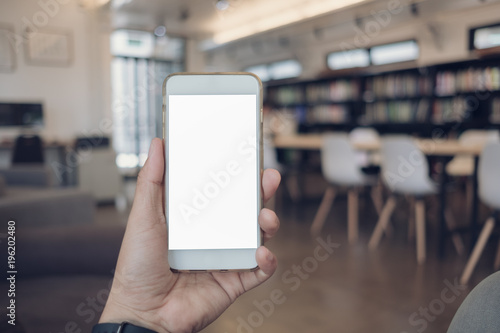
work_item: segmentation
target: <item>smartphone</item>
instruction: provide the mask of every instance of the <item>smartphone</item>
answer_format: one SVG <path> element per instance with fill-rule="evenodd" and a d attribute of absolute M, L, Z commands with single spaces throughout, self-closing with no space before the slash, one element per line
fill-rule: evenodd
<path fill-rule="evenodd" d="M 262 84 L 258 77 L 249 73 L 177 73 L 168 76 L 163 83 L 163 102 L 166 167 L 165 174 L 165 203 L 168 232 L 168 258 L 171 269 L 175 271 L 243 271 L 257 268 L 255 253 L 261 242 L 261 233 L 258 221 L 258 216 L 262 206 L 261 185 L 262 165 Z"/>

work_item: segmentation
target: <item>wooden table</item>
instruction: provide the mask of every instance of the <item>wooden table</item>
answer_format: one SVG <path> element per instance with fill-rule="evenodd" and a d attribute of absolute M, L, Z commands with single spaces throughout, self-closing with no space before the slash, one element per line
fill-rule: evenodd
<path fill-rule="evenodd" d="M 441 257 L 444 253 L 444 243 L 443 239 L 446 235 L 445 207 L 446 201 L 446 193 L 445 186 L 448 178 L 445 167 L 450 158 L 459 155 L 469 155 L 474 157 L 473 188 L 473 199 L 470 220 L 470 228 L 472 235 L 472 245 L 477 238 L 478 230 L 477 216 L 478 212 L 477 177 L 479 156 L 483 150 L 483 145 L 477 144 L 465 145 L 458 140 L 438 139 L 415 139 L 416 144 L 425 155 L 439 158 L 443 168 L 440 178 L 440 201 L 441 205 L 440 216 L 440 238 L 439 253 Z M 311 150 L 320 150 L 322 145 L 322 138 L 321 134 L 295 134 L 297 135 L 277 136 L 274 140 L 274 147 L 282 149 Z M 356 150 L 373 151 L 377 151 L 381 149 L 379 141 L 370 143 L 354 143 L 353 145 Z"/>
<path fill-rule="evenodd" d="M 415 141 L 420 150 L 426 155 L 433 156 L 445 156 L 466 155 L 479 156 L 483 148 L 483 145 L 464 145 L 457 140 L 429 139 L 415 139 Z M 320 150 L 322 145 L 322 136 L 319 134 L 296 134 L 298 135 L 277 136 L 274 140 L 274 146 L 277 148 L 288 149 L 311 150 Z M 376 142 L 371 143 L 354 143 L 355 150 L 374 151 L 380 150 L 380 143 Z"/>

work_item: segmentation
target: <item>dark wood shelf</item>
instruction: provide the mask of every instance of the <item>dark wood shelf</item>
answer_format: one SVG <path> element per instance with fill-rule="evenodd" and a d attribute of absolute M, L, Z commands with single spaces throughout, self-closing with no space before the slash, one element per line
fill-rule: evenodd
<path fill-rule="evenodd" d="M 338 124 L 312 123 L 299 123 L 299 132 L 317 132 L 333 130 L 346 131 L 358 126 L 372 126 L 382 133 L 408 133 L 431 137 L 433 130 L 437 129 L 447 133 L 451 131 L 460 131 L 473 128 L 500 128 L 500 124 L 490 123 L 489 119 L 493 106 L 492 99 L 500 97 L 500 90 L 489 91 L 481 90 L 439 96 L 436 92 L 436 84 L 439 74 L 445 72 L 450 72 L 454 75 L 453 79 L 457 80 L 457 73 L 465 71 L 471 68 L 475 70 L 500 66 L 500 58 L 482 60 L 472 60 L 438 65 L 373 72 L 367 71 L 354 71 L 350 77 L 346 71 L 342 76 L 303 81 L 274 82 L 266 85 L 267 89 L 289 88 L 293 92 L 296 88 L 303 98 L 307 98 L 307 90 L 309 85 L 319 86 L 324 83 L 327 90 L 329 85 L 342 81 L 350 81 L 352 85 L 356 85 L 360 97 L 354 100 L 336 101 L 327 100 L 309 101 L 286 104 L 269 102 L 274 108 L 303 108 L 307 113 L 315 107 L 333 105 L 345 106 L 350 115 L 345 123 Z M 369 113 L 374 116 L 366 116 L 367 106 L 375 106 L 368 112 L 375 112 L 377 103 L 402 103 L 409 102 L 412 106 L 423 100 L 429 103 L 428 109 L 422 122 L 396 122 L 386 121 L 366 123 L 363 119 L 377 118 L 377 113 Z M 443 112 L 439 117 L 449 117 L 446 112 L 455 106 L 444 101 L 460 97 L 465 99 L 470 96 L 477 96 L 477 102 L 466 106 L 464 110 L 457 110 L 457 117 L 463 117 L 462 121 L 437 123 L 433 122 L 436 112 Z M 385 91 L 378 78 L 382 80 L 387 79 L 390 85 L 387 91 L 394 90 L 401 92 L 417 90 L 427 92 L 418 96 L 376 97 L 375 92 Z M 393 108 L 387 108 L 385 112 L 388 117 L 394 117 Z M 421 109 L 412 107 L 409 112 L 415 112 L 412 118 L 416 116 Z M 408 86 L 399 88 L 400 81 Z M 407 115 L 410 106 L 405 106 L 405 111 Z M 379 112 L 380 116 L 384 114 L 384 107 Z M 446 104 L 439 104 L 441 100 Z"/>

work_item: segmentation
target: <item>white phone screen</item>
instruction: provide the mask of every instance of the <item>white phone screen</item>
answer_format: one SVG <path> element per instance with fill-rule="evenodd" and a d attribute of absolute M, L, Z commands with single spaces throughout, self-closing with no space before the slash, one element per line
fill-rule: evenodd
<path fill-rule="evenodd" d="M 256 137 L 258 125 L 257 95 L 170 95 L 168 99 L 168 154 L 167 158 L 168 182 L 168 206 L 167 219 L 169 226 L 169 250 L 229 249 L 258 248 L 258 177 L 260 172 L 257 160 L 258 146 Z"/>

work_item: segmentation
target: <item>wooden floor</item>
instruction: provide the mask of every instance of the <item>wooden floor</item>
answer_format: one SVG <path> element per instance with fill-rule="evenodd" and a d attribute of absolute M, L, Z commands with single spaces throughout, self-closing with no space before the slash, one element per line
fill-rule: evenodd
<path fill-rule="evenodd" d="M 420 266 L 416 264 L 415 243 L 407 239 L 408 206 L 403 200 L 399 201 L 392 219 L 393 237 L 383 237 L 379 248 L 373 252 L 368 251 L 367 243 L 377 219 L 375 210 L 365 194 L 360 197 L 360 240 L 354 245 L 348 245 L 346 230 L 346 197 L 341 195 L 335 203 L 318 240 L 309 237 L 309 228 L 321 198 L 316 196 L 304 203 L 292 203 L 281 187 L 277 202 L 277 210 L 282 226 L 277 237 L 267 244 L 279 257 L 279 269 L 268 282 L 242 296 L 217 320 L 205 329 L 203 333 L 330 333 L 335 332 L 362 333 L 445 332 L 453 316 L 470 289 L 458 286 L 457 282 L 468 256 L 457 257 L 450 240 L 446 241 L 446 255 L 442 260 L 437 257 L 436 217 L 439 209 L 436 198 L 426 199 L 427 231 L 427 262 Z M 83 332 L 89 332 L 103 309 L 84 315 L 76 311 L 90 299 L 107 291 L 112 278 L 111 273 L 107 275 L 78 275 L 37 277 L 19 280 L 16 296 L 19 303 L 19 318 L 28 333 L 49 332 L 64 332 L 67 321 L 74 321 Z M 482 257 L 471 279 L 471 288 L 493 271 L 493 259 L 498 238 L 493 238 L 486 247 L 486 255 Z M 127 210 L 121 213 L 113 206 L 104 206 L 97 209 L 96 225 L 124 224 L 128 214 Z M 466 222 L 465 214 L 459 214 L 465 206 L 461 190 L 450 194 L 448 204 L 452 207 L 460 223 Z M 481 222 L 489 212 L 481 206 Z M 109 262 L 109 272 L 115 263 Z M 5 284 L 0 283 L 0 289 L 4 290 Z"/>
<path fill-rule="evenodd" d="M 447 241 L 445 258 L 439 259 L 437 255 L 436 219 L 437 209 L 436 199 L 427 201 L 428 231 L 427 262 L 420 266 L 416 264 L 415 243 L 407 239 L 408 208 L 404 201 L 399 201 L 393 219 L 394 235 L 390 238 L 384 236 L 378 250 L 370 252 L 367 247 L 368 240 L 376 221 L 375 210 L 366 199 L 360 200 L 360 241 L 355 245 L 348 245 L 346 234 L 346 198 L 336 201 L 318 241 L 309 237 L 309 227 L 320 201 L 292 205 L 287 199 L 278 199 L 277 211 L 281 219 L 282 226 L 278 236 L 267 244 L 279 257 L 279 269 L 270 281 L 243 296 L 216 321 L 205 329 L 203 333 L 251 333 L 255 332 L 292 333 L 348 332 L 352 333 L 425 332 L 445 332 L 454 314 L 472 287 L 492 272 L 493 258 L 487 254 L 480 262 L 471 280 L 470 287 L 459 286 L 458 281 L 468 256 L 458 257 L 454 251 L 451 242 Z M 489 252 L 494 253 L 496 242 L 496 238 L 489 245 Z M 334 243 L 325 247 L 324 243 Z"/>

